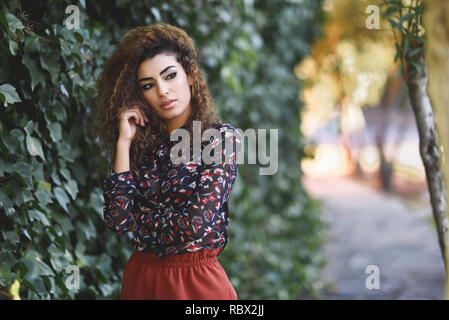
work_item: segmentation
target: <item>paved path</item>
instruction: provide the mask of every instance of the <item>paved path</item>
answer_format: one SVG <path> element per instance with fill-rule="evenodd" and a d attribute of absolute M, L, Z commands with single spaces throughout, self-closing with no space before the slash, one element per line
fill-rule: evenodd
<path fill-rule="evenodd" d="M 436 233 L 429 222 L 433 220 L 430 208 L 426 201 L 421 201 L 421 205 L 410 207 L 401 197 L 386 194 L 352 178 L 316 178 L 305 176 L 304 184 L 310 195 L 323 200 L 324 217 L 329 224 L 328 240 L 323 249 L 329 264 L 324 269 L 324 280 L 328 289 L 323 299 L 443 299 L 444 281 L 444 267 L 439 248 Z M 380 289 L 367 289 L 365 283 L 370 274 L 364 272 L 369 265 L 376 265 L 379 269 L 379 279 Z"/>

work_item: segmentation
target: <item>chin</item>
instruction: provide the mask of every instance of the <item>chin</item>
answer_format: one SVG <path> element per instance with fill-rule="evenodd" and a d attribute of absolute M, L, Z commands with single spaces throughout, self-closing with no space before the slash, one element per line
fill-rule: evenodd
<path fill-rule="evenodd" d="M 183 112 L 182 110 L 180 111 L 175 108 L 174 109 L 166 110 L 160 109 L 159 114 L 160 117 L 164 119 L 171 119 L 176 117 L 182 114 Z"/>

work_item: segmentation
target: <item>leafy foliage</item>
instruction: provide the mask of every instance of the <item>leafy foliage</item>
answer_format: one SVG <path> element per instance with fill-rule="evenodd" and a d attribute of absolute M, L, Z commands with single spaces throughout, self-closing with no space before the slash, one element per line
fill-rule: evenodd
<path fill-rule="evenodd" d="M 400 61 L 397 77 L 402 75 L 407 79 L 424 72 L 424 64 L 423 60 L 424 46 L 424 32 L 422 20 L 423 4 L 421 0 L 413 0 L 409 1 L 397 0 L 385 0 L 381 5 L 386 8 L 381 18 L 388 20 L 393 30 L 395 40 L 396 54 L 394 61 Z"/>
<path fill-rule="evenodd" d="M 298 82 L 293 73 L 294 65 L 308 53 L 309 46 L 319 31 L 321 1 L 244 1 L 222 2 L 174 1 L 169 5 L 162 1 L 100 1 L 80 2 L 80 29 L 68 30 L 64 24 L 66 3 L 59 1 L 25 1 L 9 0 L 0 11 L 1 38 L 0 47 L 0 100 L 2 104 L 0 130 L 0 287 L 3 298 L 42 299 L 103 299 L 118 298 L 123 269 L 133 249 L 129 237 L 112 234 L 102 219 L 102 181 L 109 159 L 99 150 L 91 130 L 91 115 L 94 107 L 95 81 L 105 60 L 126 31 L 135 26 L 162 21 L 184 28 L 196 42 L 203 68 L 221 117 L 238 128 L 279 128 L 279 168 L 274 176 L 260 176 L 257 164 L 239 165 L 239 174 L 230 201 L 230 241 L 220 259 L 241 299 L 290 299 L 302 293 L 317 294 L 316 285 L 323 259 L 318 250 L 322 239 L 323 226 L 316 203 L 309 198 L 303 189 L 299 164 L 303 154 L 302 137 L 299 128 Z M 79 266 L 81 273 L 80 290 L 68 289 L 66 268 L 71 265 Z"/>

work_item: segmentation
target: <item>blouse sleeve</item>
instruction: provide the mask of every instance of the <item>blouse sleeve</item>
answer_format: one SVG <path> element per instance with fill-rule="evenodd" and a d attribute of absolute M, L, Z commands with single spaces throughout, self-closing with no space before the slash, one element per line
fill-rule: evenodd
<path fill-rule="evenodd" d="M 223 210 L 219 210 L 230 197 L 231 189 L 237 175 L 237 160 L 240 149 L 241 141 L 241 136 L 239 132 L 234 129 L 221 132 L 221 136 L 214 138 L 213 144 L 222 142 L 221 155 L 221 163 L 204 164 L 200 174 L 199 182 L 194 189 L 185 206 L 180 210 L 175 212 L 171 210 L 171 207 L 167 207 L 161 215 L 151 215 L 152 225 L 158 230 L 162 237 L 162 241 L 167 244 L 179 245 L 184 243 L 186 248 L 193 245 L 195 241 L 201 242 L 201 239 L 209 234 L 214 228 L 219 227 L 218 224 L 224 223 Z M 228 141 L 226 145 L 224 140 Z M 228 145 L 228 149 L 224 148 Z"/>
<path fill-rule="evenodd" d="M 104 219 L 109 228 L 116 233 L 120 234 L 129 231 L 133 225 L 136 215 L 133 209 L 136 191 L 136 183 L 132 172 L 128 171 L 117 173 L 112 170 L 111 176 L 104 180 L 103 187 L 104 192 L 103 195 L 104 198 L 103 203 L 103 213 Z"/>

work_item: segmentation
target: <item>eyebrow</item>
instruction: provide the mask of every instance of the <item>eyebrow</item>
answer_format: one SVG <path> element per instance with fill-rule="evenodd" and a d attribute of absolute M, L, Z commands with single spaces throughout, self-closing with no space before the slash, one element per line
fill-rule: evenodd
<path fill-rule="evenodd" d="M 146 77 L 144 78 L 140 78 L 142 79 L 138 80 L 139 83 L 143 81 L 150 80 L 154 79 L 151 77 Z M 176 66 L 169 66 L 167 67 L 163 70 L 160 72 L 160 76 L 161 75 L 165 72 L 170 68 L 174 67 Z"/>

